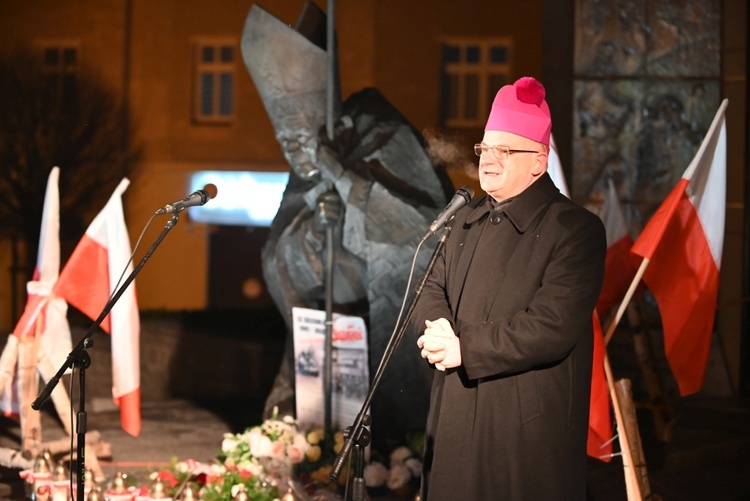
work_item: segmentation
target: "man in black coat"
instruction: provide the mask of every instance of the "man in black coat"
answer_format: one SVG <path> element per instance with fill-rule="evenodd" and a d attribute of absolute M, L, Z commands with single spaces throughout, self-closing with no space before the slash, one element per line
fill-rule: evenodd
<path fill-rule="evenodd" d="M 605 231 L 599 218 L 561 195 L 546 172 L 551 120 L 543 85 L 529 76 L 498 90 L 481 143 L 474 147 L 479 156 L 479 184 L 487 196 L 476 198 L 456 214 L 449 237 L 434 266 L 412 316 L 422 357 L 436 368 L 427 423 L 422 493 L 423 500 L 584 500 L 586 488 L 586 446 L 593 345 L 592 314 L 602 283 L 606 248 Z"/>

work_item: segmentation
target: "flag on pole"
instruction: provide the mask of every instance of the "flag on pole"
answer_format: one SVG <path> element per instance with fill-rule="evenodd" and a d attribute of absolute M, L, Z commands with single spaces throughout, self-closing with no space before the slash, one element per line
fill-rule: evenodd
<path fill-rule="evenodd" d="M 612 447 L 612 427 L 609 394 L 604 365 L 604 360 L 606 352 L 601 324 L 598 315 L 594 314 L 592 319 L 594 328 L 594 351 L 590 400 L 590 411 L 587 444 L 587 455 L 607 462 L 611 461 Z"/>
<path fill-rule="evenodd" d="M 591 387 L 588 438 L 587 443 L 587 455 L 608 462 L 611 458 L 611 420 L 608 388 L 604 368 L 605 349 L 600 321 L 595 312 L 591 317 L 594 324 L 594 352 Z M 550 147 L 547 170 L 556 186 L 562 194 L 569 198 L 570 196 L 564 174 L 553 137 L 550 135 Z"/>
<path fill-rule="evenodd" d="M 95 321 L 119 285 L 121 275 L 126 278 L 134 268 L 130 262 L 131 248 L 122 205 L 122 194 L 129 185 L 129 180 L 124 177 L 105 206 L 92 222 L 62 271 L 54 292 Z M 120 407 L 121 423 L 124 430 L 134 436 L 138 436 L 141 424 L 140 405 L 139 338 L 140 326 L 134 281 L 132 282 L 101 323 L 101 328 L 111 334 L 113 383 L 113 398 Z"/>
<path fill-rule="evenodd" d="M 726 129 L 725 114 L 728 101 L 724 99 L 698 151 L 678 183 L 651 218 L 632 248 L 632 254 L 641 257 L 648 266 L 643 275 L 643 280 L 653 294 L 660 309 L 664 334 L 665 353 L 682 395 L 688 395 L 699 391 L 703 383 L 708 357 L 717 303 L 720 267 L 723 245 L 726 197 Z"/>
<path fill-rule="evenodd" d="M 39 335 L 39 346 L 43 353 L 54 366 L 61 366 L 72 349 L 71 336 L 67 316 L 67 304 L 64 299 L 50 295 L 59 275 L 60 265 L 59 219 L 59 167 L 53 167 L 49 174 L 44 201 L 36 265 L 32 275 L 32 280 L 27 283 L 27 302 L 23 313 L 12 333 L 19 339 Z M 7 387 L 3 393 L 2 407 L 6 415 L 18 414 L 17 389 Z"/>
<path fill-rule="evenodd" d="M 550 134 L 550 149 L 548 157 L 548 162 L 547 171 L 552 179 L 553 182 L 563 195 L 570 198 L 570 195 L 566 181 L 554 140 L 553 136 Z"/>
<path fill-rule="evenodd" d="M 605 226 L 607 245 L 604 280 L 597 304 L 596 309 L 601 318 L 606 318 L 613 307 L 622 301 L 630 285 L 636 274 L 636 269 L 630 258 L 629 252 L 633 244 L 633 240 L 629 233 L 614 184 L 609 178 L 603 206 L 600 216 Z"/>

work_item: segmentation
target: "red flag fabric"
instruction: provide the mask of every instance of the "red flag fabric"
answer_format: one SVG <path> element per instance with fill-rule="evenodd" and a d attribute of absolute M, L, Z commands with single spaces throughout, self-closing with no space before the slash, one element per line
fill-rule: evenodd
<path fill-rule="evenodd" d="M 625 221 L 614 185 L 610 178 L 601 215 L 605 228 L 608 248 L 605 263 L 605 271 L 604 280 L 596 308 L 600 318 L 607 318 L 612 308 L 622 301 L 637 271 L 630 258 L 629 252 L 633 243 Z"/>
<path fill-rule="evenodd" d="M 602 331 L 599 319 L 595 312 L 592 316 L 594 324 L 594 356 L 592 372 L 587 452 L 588 455 L 606 462 L 610 462 L 612 449 L 611 440 L 611 422 L 609 397 L 604 367 L 604 359 L 605 349 Z M 570 194 L 559 157 L 557 153 L 554 138 L 551 134 L 547 171 L 555 184 L 562 194 L 569 198 Z"/>
<path fill-rule="evenodd" d="M 609 394 L 604 365 L 606 351 L 602 327 L 598 316 L 595 312 L 593 316 L 594 336 L 594 350 L 592 374 L 589 423 L 587 445 L 587 455 L 607 462 L 611 461 L 612 447 L 612 427 Z"/>
<path fill-rule="evenodd" d="M 53 167 L 49 174 L 44 201 L 36 265 L 31 280 L 27 284 L 27 302 L 23 313 L 12 332 L 18 339 L 40 335 L 40 348 L 54 366 L 61 366 L 72 349 L 70 329 L 67 320 L 67 303 L 62 299 L 51 295 L 52 289 L 58 278 L 60 266 L 59 217 L 59 167 Z M 3 393 L 3 399 L 0 405 L 6 415 L 14 415 L 18 413 L 17 388 L 10 387 L 10 381 Z"/>
<path fill-rule="evenodd" d="M 125 223 L 121 197 L 130 182 L 124 178 L 105 206 L 92 222 L 61 273 L 54 292 L 93 320 L 97 319 L 111 296 L 119 288 L 120 276 L 127 277 L 132 270 L 130 241 Z M 140 404 L 139 338 L 140 328 L 134 281 L 120 297 L 102 323 L 101 328 L 111 334 L 112 348 L 113 398 L 120 407 L 121 423 L 124 430 L 135 437 L 139 435 L 141 425 Z"/>
<path fill-rule="evenodd" d="M 696 155 L 678 183 L 651 218 L 632 248 L 632 255 L 651 261 L 642 278 L 653 294 L 659 307 L 664 334 L 665 354 L 682 395 L 689 395 L 699 391 L 703 383 L 708 357 L 717 303 L 720 265 L 723 245 L 726 197 L 726 133 L 725 112 L 728 100 L 724 99 Z"/>

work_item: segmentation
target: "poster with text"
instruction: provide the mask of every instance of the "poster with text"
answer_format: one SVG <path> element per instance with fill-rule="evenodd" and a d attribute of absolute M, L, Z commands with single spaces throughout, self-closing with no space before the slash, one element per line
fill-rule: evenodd
<path fill-rule="evenodd" d="M 368 348 L 366 327 L 363 319 L 359 317 L 345 316 L 334 313 L 332 335 L 331 422 L 334 429 L 342 430 L 352 425 L 363 404 L 369 389 Z M 325 395 L 324 391 L 325 371 L 325 311 L 296 307 L 292 309 L 294 342 L 296 399 L 296 413 L 298 422 L 302 428 L 318 427 L 323 429 L 325 421 Z"/>

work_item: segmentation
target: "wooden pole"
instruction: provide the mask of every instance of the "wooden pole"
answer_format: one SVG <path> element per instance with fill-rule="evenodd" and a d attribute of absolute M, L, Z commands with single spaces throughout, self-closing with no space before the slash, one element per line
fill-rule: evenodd
<path fill-rule="evenodd" d="M 21 450 L 25 452 L 39 449 L 42 443 L 41 417 L 39 413 L 31 409 L 31 403 L 37 396 L 39 376 L 46 382 L 54 375 L 55 369 L 40 346 L 42 321 L 40 314 L 36 321 L 36 331 L 34 336 L 26 336 L 20 339 L 13 334 L 9 335 L 0 358 L 0 396 L 8 389 L 10 393 L 7 398 L 13 398 L 12 389 L 9 385 L 17 374 L 20 388 L 19 401 L 19 420 L 21 427 Z M 51 396 L 57 413 L 68 436 L 72 436 L 70 401 L 64 389 L 53 392 Z"/>
<path fill-rule="evenodd" d="M 629 501 L 639 501 L 643 500 L 642 491 L 638 476 L 635 470 L 635 465 L 631 449 L 629 437 L 632 433 L 637 433 L 637 421 L 630 424 L 634 428 L 629 430 L 624 418 L 623 411 L 606 350 L 606 346 L 613 335 L 617 326 L 622 318 L 650 261 L 648 258 L 644 258 L 620 305 L 614 318 L 608 327 L 604 336 L 605 354 L 604 361 L 605 373 L 615 415 L 618 430 L 627 494 Z"/>
<path fill-rule="evenodd" d="M 22 337 L 19 344 L 18 369 L 18 379 L 20 384 L 19 397 L 19 418 L 21 426 L 21 450 L 26 451 L 38 447 L 41 442 L 41 417 L 39 412 L 32 410 L 31 405 L 38 392 L 37 356 L 38 350 L 38 335 Z"/>
<path fill-rule="evenodd" d="M 631 454 L 632 468 L 632 476 L 634 476 L 640 490 L 642 497 L 647 499 L 650 495 L 650 487 L 640 435 L 638 429 L 637 418 L 632 396 L 631 380 L 627 379 L 619 379 L 616 384 L 615 389 L 618 395 L 624 424 L 628 431 L 627 437 Z"/>
<path fill-rule="evenodd" d="M 9 334 L 1 356 L 0 357 L 0 396 L 2 396 L 5 390 L 10 388 L 9 384 L 11 384 L 16 373 L 17 368 L 18 348 L 18 338 L 13 334 Z M 12 394 L 7 396 L 12 399 Z"/>
<path fill-rule="evenodd" d="M 635 292 L 650 261 L 648 258 L 644 258 L 633 280 L 620 305 L 614 318 L 607 329 L 605 335 L 604 340 L 605 348 L 612 336 Z"/>
<path fill-rule="evenodd" d="M 622 454 L 623 466 L 628 499 L 630 501 L 640 501 L 643 499 L 638 479 L 633 467 L 634 464 L 630 446 L 629 435 L 629 431 L 625 422 L 619 397 L 616 388 L 608 356 L 605 351 L 604 361 L 605 373 L 615 415 L 619 437 L 619 442 Z"/>
<path fill-rule="evenodd" d="M 70 407 L 70 400 L 63 386 L 59 386 L 51 393 L 51 398 L 56 411 L 66 432 L 69 436 L 73 435 L 72 417 Z M 43 350 L 39 350 L 37 365 L 38 373 L 46 385 L 55 374 L 57 369 L 53 365 Z"/>

